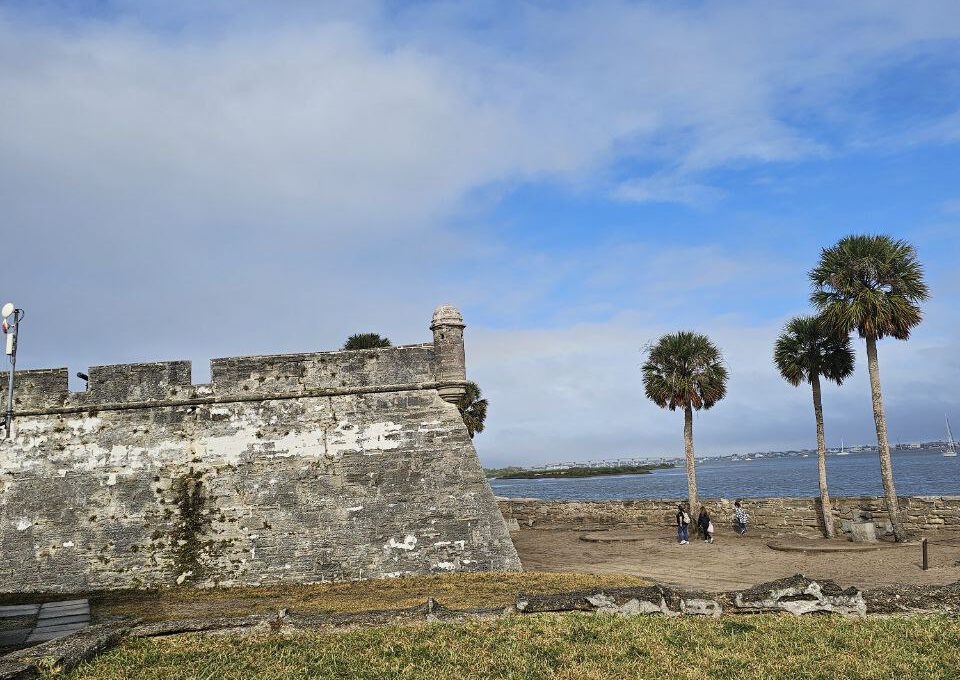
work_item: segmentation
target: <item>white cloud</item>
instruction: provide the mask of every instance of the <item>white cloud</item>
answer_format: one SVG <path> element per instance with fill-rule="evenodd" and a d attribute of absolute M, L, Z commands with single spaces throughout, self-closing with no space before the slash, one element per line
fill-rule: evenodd
<path fill-rule="evenodd" d="M 625 314 L 605 322 L 554 329 L 472 331 L 468 338 L 469 369 L 491 402 L 488 427 L 476 444 L 487 465 L 499 465 L 638 456 L 682 455 L 682 414 L 661 410 L 644 397 L 641 379 L 642 347 L 663 333 L 678 330 L 668 323 L 653 324 L 635 315 Z M 782 324 L 749 325 L 706 316 L 695 329 L 708 334 L 722 350 L 731 373 L 728 396 L 716 406 L 695 416 L 695 442 L 698 455 L 759 451 L 782 447 L 813 448 L 816 443 L 809 386 L 793 387 L 781 379 L 772 363 L 772 346 Z M 956 375 L 959 368 L 951 338 L 923 326 L 908 343 L 893 341 L 881 343 L 879 362 L 892 441 L 914 441 L 939 434 L 944 412 L 960 410 L 960 400 L 942 379 L 945 374 Z M 863 343 L 857 339 L 858 361 L 856 374 L 840 387 L 829 385 L 824 390 L 826 430 L 830 444 L 875 441 Z"/>
<path fill-rule="evenodd" d="M 450 299 L 500 321 L 494 331 L 470 320 L 471 365 L 495 404 L 480 447 L 497 456 L 556 457 L 671 444 L 678 424 L 643 401 L 639 391 L 639 346 L 679 324 L 708 330 L 729 350 L 736 381 L 727 402 L 697 421 L 704 451 L 804 430 L 806 397 L 773 379 L 762 361 L 775 328 L 766 321 L 728 316 L 787 287 L 781 262 L 764 254 L 719 251 L 704 244 L 662 251 L 642 242 L 581 247 L 563 257 L 510 248 L 493 235 L 449 228 L 479 190 L 541 180 L 627 200 L 702 203 L 723 198 L 704 176 L 718 167 L 786 161 L 835 152 L 842 129 L 823 141 L 806 119 L 842 120 L 843 94 L 878 62 L 908 59 L 913 48 L 960 38 L 960 5 L 954 2 L 739 3 L 682 5 L 610 2 L 557 5 L 425 5 L 399 9 L 377 3 L 190 3 L 120 3 L 104 18 L 59 18 L 53 11 L 0 9 L 0 203 L 3 207 L 3 289 L 31 312 L 23 365 L 108 363 L 116 361 L 328 348 L 356 330 L 385 330 L 398 342 L 423 340 L 433 304 Z M 926 143 L 956 138 L 950 118 L 926 132 Z M 943 354 L 943 344 L 910 342 L 928 355 Z M 789 293 L 804 304 L 803 277 Z M 458 276 L 467 261 L 477 265 L 472 276 Z"/>
<path fill-rule="evenodd" d="M 724 194 L 716 188 L 701 183 L 693 182 L 682 177 L 666 175 L 659 175 L 654 177 L 633 179 L 619 185 L 613 192 L 613 196 L 620 200 L 641 203 L 649 202 L 676 203 L 686 204 L 692 206 L 700 206 L 716 203 Z"/>

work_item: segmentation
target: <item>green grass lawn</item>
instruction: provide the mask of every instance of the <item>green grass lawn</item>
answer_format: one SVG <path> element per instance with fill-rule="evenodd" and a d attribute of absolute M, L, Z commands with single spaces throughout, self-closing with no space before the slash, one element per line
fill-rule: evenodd
<path fill-rule="evenodd" d="M 605 615 L 571 614 L 517 616 L 499 619 L 356 629 L 344 632 L 318 632 L 238 637 L 192 635 L 165 639 L 132 640 L 74 671 L 69 678 L 86 680 L 175 678 L 260 679 L 301 678 L 447 680 L 474 678 L 540 679 L 703 678 L 792 678 L 960 678 L 960 621 L 943 617 L 907 617 L 851 619 L 829 616 L 749 616 L 712 619 L 645 617 L 628 618 Z"/>

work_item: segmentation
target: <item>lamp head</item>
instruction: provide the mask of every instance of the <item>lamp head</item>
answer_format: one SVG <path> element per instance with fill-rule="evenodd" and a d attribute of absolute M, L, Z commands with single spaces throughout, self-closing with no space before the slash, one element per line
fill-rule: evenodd
<path fill-rule="evenodd" d="M 0 315 L 4 318 L 8 317 L 15 311 L 15 307 L 13 303 L 8 302 L 4 305 L 0 311 Z"/>

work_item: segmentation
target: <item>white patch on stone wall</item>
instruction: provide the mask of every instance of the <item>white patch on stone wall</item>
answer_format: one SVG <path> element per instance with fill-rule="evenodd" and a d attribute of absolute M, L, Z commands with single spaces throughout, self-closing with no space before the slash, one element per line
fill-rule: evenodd
<path fill-rule="evenodd" d="M 360 440 L 364 450 L 390 450 L 400 448 L 400 439 L 396 437 L 388 440 L 389 435 L 402 431 L 402 425 L 388 421 L 384 422 L 373 423 L 363 429 L 363 433 Z"/>
<path fill-rule="evenodd" d="M 353 507 L 346 508 L 347 513 L 348 512 L 358 512 L 364 509 L 362 505 Z"/>
<path fill-rule="evenodd" d="M 417 538 L 413 535 L 406 535 L 402 542 L 391 537 L 386 546 L 388 548 L 405 550 L 410 551 L 416 548 Z"/>
<path fill-rule="evenodd" d="M 25 518 L 22 518 L 17 521 L 16 526 L 17 531 L 24 531 L 32 526 L 32 522 Z"/>
<path fill-rule="evenodd" d="M 110 473 L 108 476 L 106 484 L 109 486 L 113 486 L 116 485 L 117 481 L 117 473 Z"/>
<path fill-rule="evenodd" d="M 400 448 L 401 442 L 399 437 L 391 437 L 402 430 L 402 425 L 389 421 L 373 423 L 365 427 L 358 427 L 349 423 L 339 423 L 335 429 L 330 432 L 327 441 L 327 454 L 332 455 L 360 451 L 373 453 Z"/>
<path fill-rule="evenodd" d="M 63 542 L 62 545 L 65 548 L 70 548 L 74 547 L 74 543 L 71 541 L 66 541 L 68 542 Z"/>
<path fill-rule="evenodd" d="M 454 563 L 448 562 L 440 562 L 435 565 L 435 568 L 445 571 L 451 571 L 455 570 L 456 566 Z"/>
<path fill-rule="evenodd" d="M 103 420 L 95 415 L 91 417 L 71 418 L 66 421 L 66 425 L 74 435 L 81 434 L 89 434 L 99 429 Z"/>

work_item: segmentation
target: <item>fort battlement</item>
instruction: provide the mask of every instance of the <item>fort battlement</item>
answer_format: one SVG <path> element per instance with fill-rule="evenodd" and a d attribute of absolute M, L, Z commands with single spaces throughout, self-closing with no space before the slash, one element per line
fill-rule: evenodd
<path fill-rule="evenodd" d="M 95 366 L 86 371 L 89 379 L 86 390 L 72 393 L 68 388 L 68 368 L 17 371 L 14 407 L 21 415 L 44 415 L 154 407 L 160 405 L 188 405 L 335 395 L 462 387 L 463 381 L 437 381 L 437 360 L 432 343 L 376 349 L 218 358 L 210 361 L 211 383 L 192 384 L 192 366 L 190 361 L 173 361 Z M 6 393 L 0 396 L 0 403 L 5 407 Z M 0 373 L 0 380 L 5 384 L 7 373 Z"/>
<path fill-rule="evenodd" d="M 16 372 L 14 437 L 0 445 L 0 591 L 68 591 L 191 583 L 199 585 L 326 581 L 431 572 L 518 569 L 520 564 L 455 403 L 464 392 L 466 377 L 462 317 L 446 304 L 433 314 L 433 343 L 367 350 L 220 358 L 211 361 L 211 383 L 193 385 L 190 361 L 174 361 L 90 367 L 85 391 L 70 392 L 66 367 Z"/>

